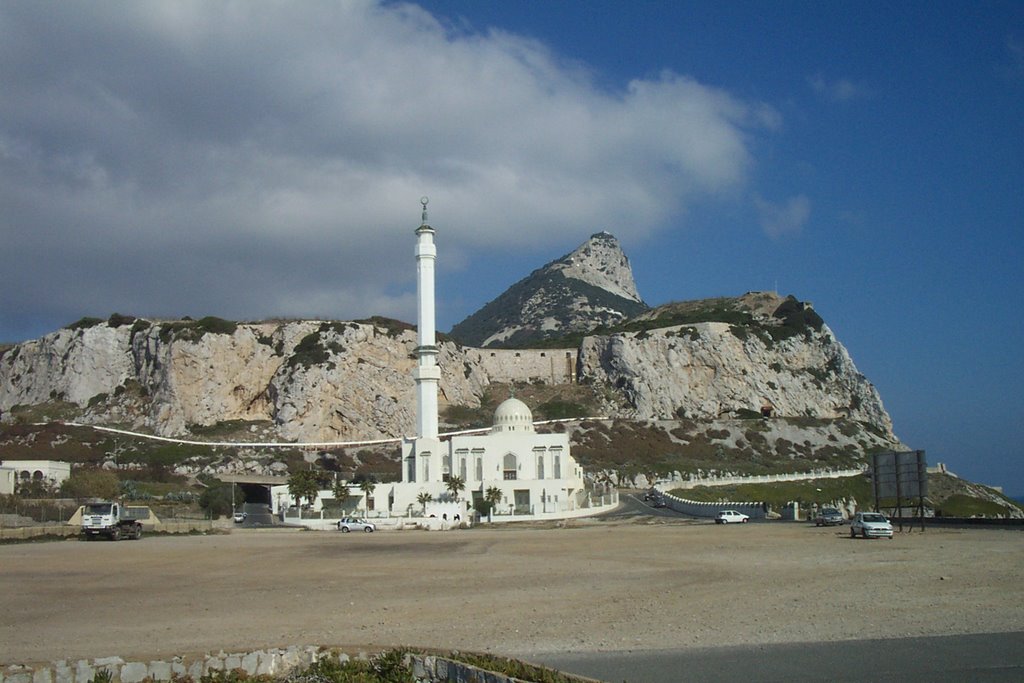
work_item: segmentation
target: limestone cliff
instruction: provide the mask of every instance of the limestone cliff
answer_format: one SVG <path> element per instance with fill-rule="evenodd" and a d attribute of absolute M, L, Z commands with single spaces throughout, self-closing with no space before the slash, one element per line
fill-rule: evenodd
<path fill-rule="evenodd" d="M 108 321 L 89 321 L 13 347 L 0 355 L 0 418 L 11 420 L 16 407 L 62 401 L 73 404 L 79 420 L 148 431 L 163 435 L 185 435 L 219 423 L 238 421 L 260 425 L 261 439 L 306 442 L 376 439 L 410 435 L 415 425 L 414 363 L 415 331 L 410 325 L 382 319 L 354 322 L 293 321 L 237 324 L 213 318 L 196 321 L 153 321 L 115 316 Z M 873 385 L 857 371 L 847 351 L 809 305 L 762 292 L 737 298 L 673 304 L 655 309 L 623 325 L 613 333 L 585 337 L 577 348 L 495 351 L 463 347 L 448 341 L 440 342 L 440 405 L 477 407 L 492 381 L 540 384 L 585 383 L 605 387 L 603 413 L 644 420 L 718 420 L 765 412 L 774 416 L 829 419 L 842 417 L 868 424 L 874 431 L 894 441 L 892 424 Z"/>
<path fill-rule="evenodd" d="M 200 321 L 153 322 L 142 320 L 116 326 L 109 322 L 63 330 L 13 347 L 0 358 L 0 413 L 7 419 L 14 407 L 60 400 L 77 405 L 84 421 L 149 430 L 159 435 L 185 435 L 193 429 L 229 421 L 270 422 L 275 439 L 303 441 L 376 439 L 412 433 L 416 400 L 410 378 L 416 341 L 414 329 L 388 321 L 342 323 L 313 321 L 214 325 Z M 480 372 L 474 372 L 453 343 L 441 343 L 442 401 L 474 406 L 483 390 Z"/>
<path fill-rule="evenodd" d="M 790 417 L 848 418 L 869 424 L 892 437 L 892 422 L 875 387 L 858 371 L 845 348 L 808 304 L 766 293 L 752 293 L 736 299 L 720 299 L 665 306 L 645 315 L 621 332 L 584 338 L 579 355 L 579 381 L 609 383 L 628 401 L 633 416 L 643 419 L 717 419 L 751 412 Z"/>

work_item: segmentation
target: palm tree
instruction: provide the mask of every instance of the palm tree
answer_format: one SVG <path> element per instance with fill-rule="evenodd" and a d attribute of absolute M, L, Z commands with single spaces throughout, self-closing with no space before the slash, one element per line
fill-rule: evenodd
<path fill-rule="evenodd" d="M 425 491 L 421 491 L 417 496 L 417 500 L 423 507 L 423 511 L 425 515 L 426 504 L 433 500 L 433 496 L 429 493 Z"/>
<path fill-rule="evenodd" d="M 345 504 L 350 496 L 350 490 L 347 482 L 339 477 L 334 480 L 331 491 L 335 499 L 339 506 L 343 509 Z"/>
<path fill-rule="evenodd" d="M 465 484 L 463 479 L 458 475 L 451 476 L 446 484 L 446 487 L 451 494 L 453 500 L 457 502 L 459 499 L 459 492 L 465 489 Z"/>
<path fill-rule="evenodd" d="M 294 473 L 289 477 L 288 484 L 289 494 L 295 498 L 296 507 L 300 505 L 302 498 L 306 498 L 311 504 L 318 494 L 319 486 L 315 472 L 308 470 L 301 470 Z"/>
<path fill-rule="evenodd" d="M 365 502 L 364 509 L 367 514 L 369 510 L 369 504 L 370 498 L 376 486 L 376 482 L 371 478 L 369 477 L 360 482 L 359 487 L 365 496 Z"/>
<path fill-rule="evenodd" d="M 492 486 L 488 488 L 485 494 L 485 500 L 489 503 L 488 514 L 488 519 L 490 522 L 493 509 L 503 498 L 503 494 L 500 488 Z"/>

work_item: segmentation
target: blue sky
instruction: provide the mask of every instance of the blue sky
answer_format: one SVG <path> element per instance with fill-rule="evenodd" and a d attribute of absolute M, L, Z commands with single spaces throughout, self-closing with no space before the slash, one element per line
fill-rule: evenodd
<path fill-rule="evenodd" d="M 37 337 L 85 315 L 357 318 L 377 314 L 414 320 L 411 230 L 418 224 L 420 195 L 430 195 L 431 222 L 439 230 L 439 329 L 447 329 L 532 270 L 605 228 L 620 238 L 648 304 L 773 288 L 812 302 L 881 394 L 900 438 L 966 477 L 1024 493 L 1024 365 L 1020 354 L 1024 207 L 1024 5 L 1018 2 L 836 3 L 804 2 L 426 2 L 417 5 L 369 2 L 0 2 L 0 319 L 0 341 Z"/>

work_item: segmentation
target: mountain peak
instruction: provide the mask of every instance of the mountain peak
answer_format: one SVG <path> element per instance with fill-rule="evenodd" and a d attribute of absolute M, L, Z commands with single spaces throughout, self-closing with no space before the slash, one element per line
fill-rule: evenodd
<path fill-rule="evenodd" d="M 552 270 L 560 270 L 565 277 L 580 280 L 637 303 L 643 303 L 637 290 L 628 258 L 622 250 L 618 240 L 610 232 L 602 231 L 594 234 L 574 251 L 549 265 Z"/>
<path fill-rule="evenodd" d="M 516 283 L 497 298 L 452 328 L 451 337 L 471 346 L 523 347 L 539 341 L 578 332 L 585 332 L 599 326 L 615 325 L 648 309 L 637 291 L 628 259 L 614 236 L 607 232 L 600 232 L 593 235 L 574 251 L 548 264 Z"/>

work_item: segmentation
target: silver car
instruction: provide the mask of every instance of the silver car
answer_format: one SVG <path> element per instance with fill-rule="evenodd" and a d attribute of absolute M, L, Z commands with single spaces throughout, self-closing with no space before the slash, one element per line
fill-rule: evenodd
<path fill-rule="evenodd" d="M 344 517 L 338 521 L 337 526 L 341 532 L 348 533 L 354 530 L 369 533 L 374 532 L 376 528 L 375 524 L 362 519 L 351 517 Z"/>
<path fill-rule="evenodd" d="M 865 538 L 878 538 L 885 537 L 891 540 L 893 537 L 893 529 L 891 524 L 887 518 L 880 513 L 874 512 L 858 512 L 851 521 L 850 530 L 850 534 L 851 538 L 855 538 L 858 534 Z"/>
<path fill-rule="evenodd" d="M 840 525 L 846 522 L 840 511 L 833 507 L 822 507 L 818 513 L 815 519 L 816 526 L 825 526 Z"/>

